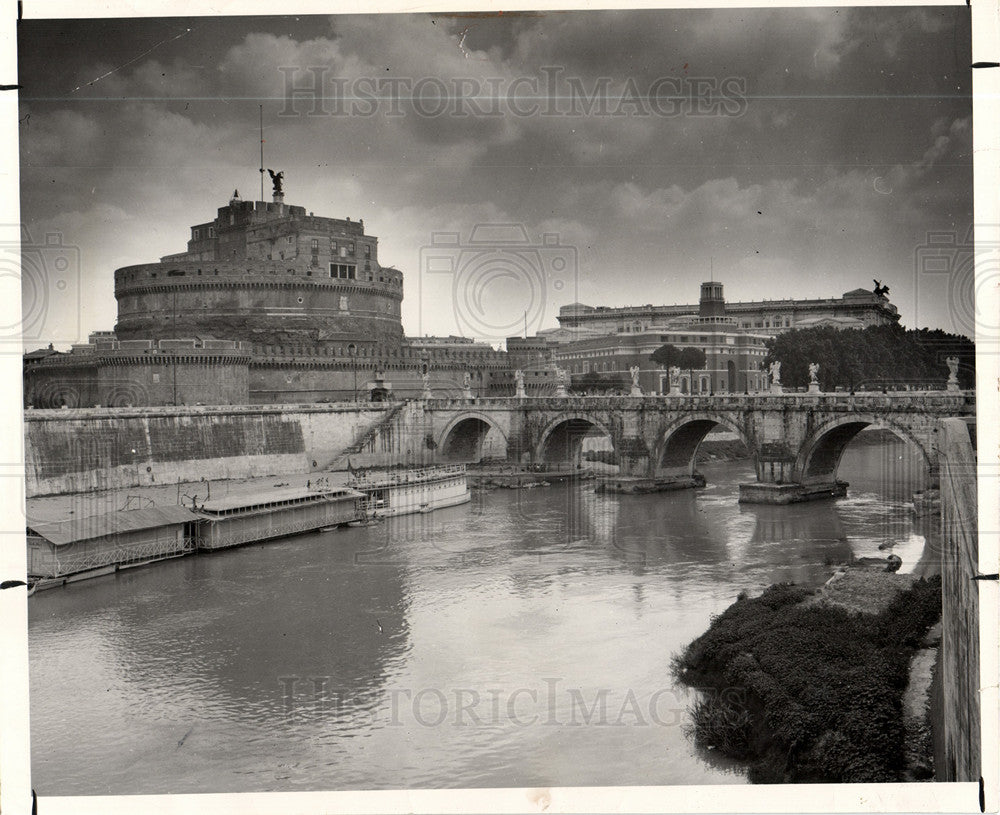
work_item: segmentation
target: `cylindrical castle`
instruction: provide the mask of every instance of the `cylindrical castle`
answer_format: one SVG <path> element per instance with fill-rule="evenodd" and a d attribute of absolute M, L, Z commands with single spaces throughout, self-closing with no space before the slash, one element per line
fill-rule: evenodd
<path fill-rule="evenodd" d="M 160 262 L 124 267 L 115 271 L 115 295 L 118 302 L 117 338 L 124 340 L 157 337 L 225 339 L 263 344 L 284 344 L 299 341 L 321 346 L 359 337 L 384 345 L 398 344 L 403 338 L 400 309 L 403 293 L 402 273 L 377 263 L 377 238 L 364 234 L 363 222 L 308 216 L 304 208 L 281 203 L 241 201 L 235 194 L 228 206 L 220 208 L 215 221 L 193 226 L 187 252 L 162 258 Z"/>

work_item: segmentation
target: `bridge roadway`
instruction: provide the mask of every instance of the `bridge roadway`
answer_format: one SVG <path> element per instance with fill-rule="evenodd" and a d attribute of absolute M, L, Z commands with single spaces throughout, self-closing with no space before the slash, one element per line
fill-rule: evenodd
<path fill-rule="evenodd" d="M 580 463 L 583 440 L 588 436 L 607 435 L 618 456 L 620 473 L 611 486 L 622 491 L 668 489 L 703 483 L 695 468 L 696 449 L 709 431 L 718 426 L 737 434 L 755 459 L 757 482 L 741 486 L 741 502 L 784 503 L 845 494 L 846 485 L 837 479 L 837 469 L 847 443 L 867 427 L 889 430 L 920 452 L 933 484 L 938 470 L 939 421 L 946 418 L 975 415 L 975 392 L 928 391 L 881 393 L 803 393 L 748 395 L 607 397 L 433 398 L 410 403 L 382 433 L 395 433 L 395 440 L 381 439 L 381 450 L 403 441 L 412 448 L 415 433 L 439 461 L 477 461 L 486 456 L 519 463 L 576 467 Z M 380 442 L 375 432 L 369 443 L 373 451 Z"/>

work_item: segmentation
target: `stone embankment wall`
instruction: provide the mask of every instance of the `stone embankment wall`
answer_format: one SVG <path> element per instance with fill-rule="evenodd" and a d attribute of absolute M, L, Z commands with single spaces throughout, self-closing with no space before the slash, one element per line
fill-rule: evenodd
<path fill-rule="evenodd" d="M 938 769 L 938 781 L 977 781 L 981 773 L 981 746 L 979 628 L 979 581 L 973 579 L 978 573 L 977 473 L 974 440 L 974 420 L 948 419 L 941 422 L 942 437 L 939 450 L 942 515 L 942 540 L 941 563 L 943 606 L 942 610 L 941 677 L 944 765 Z"/>
<path fill-rule="evenodd" d="M 355 404 L 272 406 L 181 407 L 126 409 L 37 410 L 25 412 L 26 497 L 200 480 L 236 478 L 325 470 L 342 452 L 363 437 L 391 409 L 387 404 Z M 391 425 L 379 440 L 381 448 L 388 450 L 393 447 Z"/>

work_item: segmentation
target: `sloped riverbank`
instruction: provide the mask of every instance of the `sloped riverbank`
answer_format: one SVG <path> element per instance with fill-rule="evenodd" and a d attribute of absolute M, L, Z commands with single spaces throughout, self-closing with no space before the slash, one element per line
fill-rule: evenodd
<path fill-rule="evenodd" d="M 757 598 L 740 597 L 674 660 L 674 670 L 681 682 L 706 691 L 693 710 L 693 737 L 699 745 L 747 763 L 752 783 L 826 783 L 894 782 L 911 779 L 912 753 L 907 734 L 914 732 L 903 698 L 910 683 L 911 659 L 924 644 L 925 635 L 941 614 L 940 578 L 921 579 L 866 569 L 853 569 L 826 589 L 815 589 L 789 584 L 773 585 Z"/>

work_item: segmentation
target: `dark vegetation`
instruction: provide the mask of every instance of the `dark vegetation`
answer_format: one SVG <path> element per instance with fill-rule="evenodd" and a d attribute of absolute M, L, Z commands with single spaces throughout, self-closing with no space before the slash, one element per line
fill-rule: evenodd
<path fill-rule="evenodd" d="M 572 390 L 578 393 L 600 394 L 611 393 L 627 393 L 631 384 L 631 379 L 629 375 L 624 373 L 615 373 L 603 374 L 595 372 L 591 372 L 573 377 Z"/>
<path fill-rule="evenodd" d="M 842 608 L 821 604 L 801 605 L 813 591 L 790 584 L 775 585 L 753 600 L 742 596 L 675 660 L 674 670 L 681 681 L 706 691 L 693 710 L 693 734 L 698 744 L 750 764 L 749 779 L 755 783 L 822 783 L 894 782 L 901 780 L 905 762 L 902 699 L 908 680 L 910 659 L 925 633 L 941 614 L 940 577 L 917 581 L 879 614 L 850 614 Z"/>
<path fill-rule="evenodd" d="M 804 387 L 809 383 L 808 364 L 814 362 L 820 365 L 818 379 L 823 390 L 832 391 L 839 387 L 850 390 L 862 385 L 935 384 L 942 388 L 949 375 L 946 359 L 951 355 L 959 358 L 958 378 L 961 388 L 972 388 L 975 384 L 975 345 L 968 338 L 938 330 L 907 330 L 897 325 L 872 326 L 863 330 L 820 327 L 787 331 L 767 341 L 768 353 L 764 365 L 776 360 L 781 362 L 781 382 L 788 387 Z"/>
<path fill-rule="evenodd" d="M 689 372 L 689 382 L 693 382 L 693 371 L 705 369 L 707 357 L 705 353 L 701 348 L 693 347 L 679 347 L 669 344 L 665 344 L 654 351 L 650 359 L 667 369 L 673 366 Z"/>

